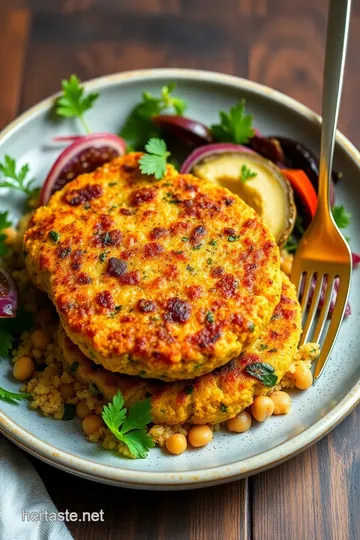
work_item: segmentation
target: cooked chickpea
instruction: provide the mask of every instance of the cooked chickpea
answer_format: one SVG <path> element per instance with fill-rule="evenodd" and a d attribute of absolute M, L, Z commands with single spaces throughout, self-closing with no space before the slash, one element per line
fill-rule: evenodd
<path fill-rule="evenodd" d="M 1 232 L 2 235 L 3 233 L 6 237 L 4 241 L 5 244 L 8 245 L 12 245 L 15 241 L 17 236 L 17 232 L 13 227 L 10 227 L 3 229 Z"/>
<path fill-rule="evenodd" d="M 290 396 L 286 392 L 280 391 L 274 391 L 276 392 L 272 392 L 269 396 L 270 398 L 274 403 L 274 410 L 273 414 L 276 415 L 281 415 L 286 414 L 290 411 L 291 405 L 291 400 Z"/>
<path fill-rule="evenodd" d="M 85 417 L 82 422 L 82 428 L 83 430 L 86 435 L 90 435 L 94 433 L 104 426 L 104 423 L 101 417 L 96 415 L 92 415 Z"/>
<path fill-rule="evenodd" d="M 265 396 L 258 396 L 254 401 L 251 406 L 251 411 L 253 416 L 258 422 L 262 422 L 269 418 L 273 414 L 275 405 L 273 401 L 269 397 Z"/>
<path fill-rule="evenodd" d="M 35 363 L 30 357 L 24 356 L 17 359 L 13 367 L 13 374 L 16 379 L 20 381 L 24 381 L 28 379 L 33 375 L 35 368 Z"/>
<path fill-rule="evenodd" d="M 307 366 L 301 363 L 296 366 L 295 372 L 290 376 L 294 384 L 298 389 L 303 390 L 308 389 L 312 385 L 313 381 L 313 376 L 311 370 Z"/>
<path fill-rule="evenodd" d="M 197 426 L 194 426 L 190 429 L 188 437 L 191 444 L 195 447 L 201 447 L 207 445 L 212 440 L 213 436 L 212 430 L 206 425 L 201 425 Z"/>
<path fill-rule="evenodd" d="M 46 325 L 50 324 L 53 320 L 53 313 L 51 309 L 49 308 L 41 308 L 37 313 L 35 317 L 35 320 L 37 324 L 42 324 Z"/>
<path fill-rule="evenodd" d="M 237 415 L 233 418 L 228 420 L 227 422 L 227 426 L 230 431 L 240 433 L 246 432 L 251 426 L 252 421 L 251 416 L 247 411 L 242 411 Z"/>
<path fill-rule="evenodd" d="M 179 434 L 174 434 L 169 437 L 166 441 L 166 447 L 168 451 L 172 454 L 177 455 L 181 454 L 186 450 L 187 446 L 187 442 L 186 438 L 183 434 L 177 433 Z"/>
<path fill-rule="evenodd" d="M 75 391 L 73 385 L 69 383 L 62 383 L 61 385 L 60 383 L 59 390 L 61 395 L 64 400 L 71 399 L 74 397 L 75 397 Z"/>
<path fill-rule="evenodd" d="M 47 350 L 46 349 L 50 342 L 50 336 L 48 332 L 44 330 L 40 329 L 39 330 L 35 330 L 31 335 L 31 340 L 33 345 L 36 349 L 45 350 Z"/>
<path fill-rule="evenodd" d="M 82 420 L 88 416 L 91 415 L 92 411 L 91 410 L 88 406 L 85 399 L 83 399 L 76 404 L 75 411 L 77 416 Z"/>

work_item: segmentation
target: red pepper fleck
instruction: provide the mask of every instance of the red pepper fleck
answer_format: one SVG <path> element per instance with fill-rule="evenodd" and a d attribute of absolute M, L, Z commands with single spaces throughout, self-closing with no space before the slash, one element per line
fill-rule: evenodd
<path fill-rule="evenodd" d="M 115 304 L 110 291 L 106 290 L 104 290 L 97 294 L 95 299 L 98 305 L 100 306 L 111 310 L 115 308 Z"/>
<path fill-rule="evenodd" d="M 212 324 L 208 325 L 192 336 L 191 337 L 191 342 L 199 348 L 208 350 L 213 348 L 214 344 L 220 339 L 221 335 L 221 326 L 218 324 Z"/>
<path fill-rule="evenodd" d="M 126 285 L 137 285 L 140 281 L 140 272 L 138 271 L 131 271 L 120 276 L 119 279 L 120 283 Z"/>
<path fill-rule="evenodd" d="M 140 299 L 138 303 L 138 308 L 140 312 L 145 313 L 150 313 L 156 311 L 156 309 L 157 307 L 155 302 L 151 300 L 141 299 Z"/>
<path fill-rule="evenodd" d="M 188 297 L 192 300 L 199 298 L 203 295 L 204 289 L 203 291 L 203 287 L 194 285 L 188 287 L 187 292 Z"/>
<path fill-rule="evenodd" d="M 80 284 L 88 284 L 92 283 L 92 281 L 91 277 L 84 273 L 80 273 L 76 280 L 77 283 Z"/>
<path fill-rule="evenodd" d="M 190 240 L 192 243 L 196 243 L 199 242 L 200 239 L 203 238 L 206 233 L 206 229 L 205 226 L 201 225 L 202 226 L 198 226 L 193 229 L 190 236 Z"/>
<path fill-rule="evenodd" d="M 149 237 L 152 240 L 156 240 L 160 238 L 162 238 L 168 235 L 169 233 L 167 229 L 160 227 L 156 227 L 150 232 Z"/>
<path fill-rule="evenodd" d="M 154 257 L 164 252 L 164 248 L 161 244 L 155 243 L 150 243 L 145 245 L 144 250 L 144 254 L 146 258 L 149 258 Z"/>
<path fill-rule="evenodd" d="M 168 299 L 165 306 L 165 311 L 164 318 L 167 322 L 178 323 L 182 324 L 189 320 L 191 313 L 191 306 L 188 302 L 181 299 L 177 297 L 173 297 Z"/>
<path fill-rule="evenodd" d="M 223 232 L 223 234 L 232 236 L 236 236 L 236 234 L 235 229 L 234 229 L 230 227 L 225 227 L 227 228 L 224 228 L 222 232 Z"/>
<path fill-rule="evenodd" d="M 130 209 L 126 208 L 121 208 L 119 211 L 120 214 L 127 216 L 134 215 L 134 211 Z"/>
<path fill-rule="evenodd" d="M 107 269 L 107 273 L 109 276 L 116 277 L 120 277 L 127 273 L 127 265 L 126 261 L 113 257 L 111 257 L 108 262 Z"/>
<path fill-rule="evenodd" d="M 121 259 L 126 260 L 130 259 L 131 257 L 135 255 L 135 250 L 125 250 L 120 253 Z"/>
<path fill-rule="evenodd" d="M 131 195 L 130 201 L 134 206 L 138 206 L 143 203 L 152 201 L 156 196 L 156 189 L 152 188 L 143 188 L 133 192 Z"/>
<path fill-rule="evenodd" d="M 217 288 L 219 292 L 227 298 L 230 298 L 234 296 L 238 287 L 238 282 L 237 282 L 232 274 L 225 274 L 225 276 L 220 279 L 216 284 L 216 288 Z"/>
<path fill-rule="evenodd" d="M 103 190 L 101 186 L 97 184 L 92 185 L 88 184 L 83 188 L 72 190 L 64 194 L 63 198 L 65 202 L 71 206 L 78 206 L 84 202 L 88 202 L 96 198 L 98 198 L 103 194 Z"/>
<path fill-rule="evenodd" d="M 121 244 L 123 237 L 123 236 L 120 230 L 116 229 L 110 231 L 104 232 L 96 236 L 94 241 L 95 245 L 104 247 L 109 246 L 117 246 Z"/>
<path fill-rule="evenodd" d="M 171 234 L 175 235 L 178 234 L 185 233 L 189 230 L 190 226 L 190 223 L 184 222 L 175 222 L 171 224 L 169 229 L 170 229 Z"/>
<path fill-rule="evenodd" d="M 224 274 L 224 270 L 223 267 L 219 266 L 215 267 L 212 267 L 210 273 L 211 277 L 212 277 L 216 278 L 221 276 Z"/>
<path fill-rule="evenodd" d="M 59 246 L 56 251 L 57 256 L 61 259 L 63 259 L 69 256 L 71 252 L 71 248 L 69 247 L 63 247 Z"/>

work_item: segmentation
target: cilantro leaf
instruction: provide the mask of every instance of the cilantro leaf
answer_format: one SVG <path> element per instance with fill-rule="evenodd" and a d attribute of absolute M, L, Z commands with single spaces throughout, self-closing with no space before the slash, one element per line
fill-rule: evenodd
<path fill-rule="evenodd" d="M 253 118 L 252 115 L 245 114 L 245 100 L 243 99 L 230 109 L 229 113 L 220 110 L 220 124 L 215 124 L 211 126 L 211 128 L 214 138 L 218 142 L 233 142 L 239 144 L 247 143 L 250 138 L 254 135 L 254 130 L 252 126 L 252 122 Z"/>
<path fill-rule="evenodd" d="M 7 402 L 16 404 L 17 402 L 27 398 L 31 397 L 31 394 L 27 393 L 17 393 L 11 392 L 1 387 L 0 388 L 0 400 L 2 400 L 7 401 Z"/>
<path fill-rule="evenodd" d="M 260 380 L 264 386 L 271 387 L 275 385 L 277 381 L 278 377 L 275 373 L 274 367 L 268 364 L 260 362 L 256 362 L 246 365 L 245 371 L 250 375 Z"/>
<path fill-rule="evenodd" d="M 161 139 L 157 138 L 151 138 L 145 146 L 146 154 L 141 157 L 139 161 L 140 169 L 143 174 L 154 175 L 157 180 L 161 179 L 165 175 L 166 169 L 166 163 L 167 159 L 170 155 L 170 152 L 167 151 L 167 147 L 165 141 Z"/>
<path fill-rule="evenodd" d="M 0 257 L 4 255 L 8 252 L 8 247 L 5 243 L 5 241 L 7 237 L 6 235 L 1 233 L 3 230 L 11 226 L 11 222 L 7 220 L 8 216 L 8 212 L 7 211 L 5 212 L 0 212 Z"/>
<path fill-rule="evenodd" d="M 256 177 L 259 174 L 254 171 L 252 171 L 248 166 L 247 168 L 246 164 L 243 164 L 241 168 L 241 173 L 240 178 L 241 182 L 245 183 L 247 181 L 251 179 Z"/>
<path fill-rule="evenodd" d="M 345 210 L 344 206 L 340 205 L 342 206 L 333 206 L 332 211 L 333 216 L 336 223 L 339 228 L 342 229 L 346 228 L 350 225 L 351 221 L 351 214 Z"/>
<path fill-rule="evenodd" d="M 21 308 L 17 310 L 16 317 L 12 318 L 0 318 L 0 357 L 7 357 L 9 353 L 13 346 L 13 342 L 16 337 L 21 334 L 21 332 L 30 328 L 33 326 L 33 314 L 24 310 Z"/>
<path fill-rule="evenodd" d="M 102 417 L 105 423 L 118 440 L 122 441 L 129 449 L 132 455 L 136 458 L 145 458 L 150 448 L 154 447 L 154 443 L 146 431 L 145 426 L 152 421 L 150 398 L 139 402 L 129 409 L 128 417 L 126 416 L 127 410 L 124 406 L 124 398 L 119 390 L 111 402 L 103 408 Z"/>
<path fill-rule="evenodd" d="M 8 188 L 17 190 L 22 192 L 29 197 L 33 196 L 34 190 L 32 186 L 34 179 L 26 179 L 29 172 L 29 165 L 27 164 L 23 165 L 18 171 L 17 168 L 16 160 L 9 155 L 5 155 L 3 164 L 0 161 L 0 172 L 5 179 L 0 179 L 0 188 Z"/>
<path fill-rule="evenodd" d="M 0 326 L 0 357 L 7 357 L 12 348 L 13 337 L 10 333 Z"/>
<path fill-rule="evenodd" d="M 150 92 L 144 92 L 142 96 L 142 101 L 135 106 L 126 120 L 120 132 L 120 136 L 126 140 L 129 149 L 143 150 L 146 143 L 150 138 L 159 136 L 161 132 L 160 128 L 153 123 L 152 117 L 160 114 L 166 111 L 170 112 L 173 111 L 178 115 L 182 116 L 187 107 L 186 102 L 180 98 L 173 96 L 172 93 L 176 87 L 176 83 L 170 83 L 162 88 L 160 97 L 153 96 Z"/>
<path fill-rule="evenodd" d="M 87 123 L 84 118 L 84 113 L 93 107 L 95 102 L 98 98 L 99 94 L 95 92 L 84 95 L 85 90 L 77 76 L 73 74 L 69 78 L 68 80 L 62 80 L 62 86 L 63 94 L 57 98 L 55 105 L 57 115 L 69 118 L 72 117 L 78 117 L 86 133 L 90 133 L 91 132 Z"/>

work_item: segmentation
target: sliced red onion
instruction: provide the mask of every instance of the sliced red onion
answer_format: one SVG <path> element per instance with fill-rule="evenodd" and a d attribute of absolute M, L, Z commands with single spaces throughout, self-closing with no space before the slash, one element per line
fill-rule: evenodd
<path fill-rule="evenodd" d="M 13 279 L 5 270 L 0 268 L 0 318 L 14 318 L 16 314 L 18 302 L 18 295 L 16 285 Z"/>
<path fill-rule="evenodd" d="M 354 265 L 356 265 L 360 263 L 360 254 L 356 253 L 353 252 L 352 255 L 352 260 Z"/>
<path fill-rule="evenodd" d="M 53 193 L 61 189 L 66 184 L 81 174 L 86 173 L 90 173 L 100 166 L 116 157 L 124 154 L 126 150 L 126 144 L 123 139 L 114 134 L 108 133 L 95 133 L 78 138 L 75 138 L 74 142 L 71 144 L 62 152 L 53 165 L 45 181 L 40 194 L 40 204 L 45 205 Z"/>
<path fill-rule="evenodd" d="M 169 132 L 177 137 L 187 144 L 198 146 L 204 144 L 213 142 L 213 138 L 211 130 L 201 122 L 184 117 L 175 115 L 158 115 L 152 117 L 153 122 L 161 128 Z"/>
<path fill-rule="evenodd" d="M 201 161 L 210 156 L 227 152 L 238 152 L 245 153 L 243 152 L 254 154 L 254 151 L 245 146 L 235 144 L 231 143 L 216 143 L 214 144 L 205 145 L 195 149 L 186 159 L 182 165 L 180 171 L 181 174 L 186 174 L 190 173 L 195 166 Z"/>

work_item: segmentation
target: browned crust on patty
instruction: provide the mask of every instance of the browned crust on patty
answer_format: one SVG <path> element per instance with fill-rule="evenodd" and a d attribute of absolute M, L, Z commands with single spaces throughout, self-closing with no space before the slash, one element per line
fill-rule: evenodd
<path fill-rule="evenodd" d="M 208 372 L 229 361 L 252 344 L 269 320 L 280 294 L 279 252 L 274 239 L 255 212 L 236 196 L 227 190 L 204 182 L 190 175 L 180 175 L 169 165 L 164 179 L 158 181 L 139 172 L 138 162 L 141 153 L 132 153 L 112 161 L 91 174 L 80 176 L 53 195 L 48 204 L 35 212 L 25 236 L 26 264 L 34 282 L 49 294 L 55 305 L 67 333 L 85 354 L 111 371 L 169 380 L 189 378 Z"/>

